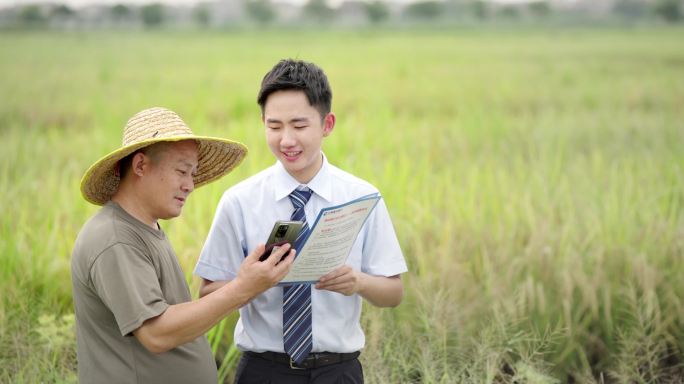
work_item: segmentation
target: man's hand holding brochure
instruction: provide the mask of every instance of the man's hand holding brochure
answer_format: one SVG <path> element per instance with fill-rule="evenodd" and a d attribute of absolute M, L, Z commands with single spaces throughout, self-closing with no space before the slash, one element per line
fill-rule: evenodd
<path fill-rule="evenodd" d="M 364 196 L 343 204 L 322 209 L 313 224 L 310 225 L 310 231 L 301 248 L 297 250 L 297 256 L 291 270 L 279 284 L 284 285 L 308 282 L 316 282 L 320 277 L 345 264 L 346 260 L 357 237 L 363 225 L 381 197 L 379 194 L 375 193 Z"/>

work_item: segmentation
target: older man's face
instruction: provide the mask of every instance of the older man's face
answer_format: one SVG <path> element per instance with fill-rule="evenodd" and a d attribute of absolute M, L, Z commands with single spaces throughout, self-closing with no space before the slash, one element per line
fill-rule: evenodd
<path fill-rule="evenodd" d="M 168 219 L 179 216 L 189 195 L 194 189 L 193 175 L 197 172 L 198 160 L 197 143 L 193 141 L 181 141 L 168 144 L 165 149 L 151 165 L 143 180 L 143 187 L 140 192 L 144 195 L 143 201 L 147 205 L 146 209 L 150 215 L 157 219 Z"/>

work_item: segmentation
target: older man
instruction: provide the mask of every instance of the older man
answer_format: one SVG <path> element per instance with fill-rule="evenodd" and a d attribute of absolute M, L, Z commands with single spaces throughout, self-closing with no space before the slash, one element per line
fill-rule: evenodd
<path fill-rule="evenodd" d="M 83 383 L 217 383 L 217 369 L 205 333 L 217 322 L 281 280 L 287 273 L 294 258 L 294 250 L 281 262 L 289 246 L 282 247 L 263 263 L 258 260 L 265 248 L 261 244 L 246 258 L 237 278 L 211 294 L 193 302 L 175 252 L 157 220 L 178 217 L 194 188 L 220 178 L 238 165 L 247 153 L 243 144 L 224 139 L 195 136 L 178 115 L 164 108 L 153 108 L 142 111 L 131 118 L 124 129 L 123 147 L 102 158 L 87 171 L 82 180 L 81 191 L 87 201 L 104 206 L 82 227 L 74 246 L 72 261 L 72 282 L 76 318 L 79 379 Z"/>

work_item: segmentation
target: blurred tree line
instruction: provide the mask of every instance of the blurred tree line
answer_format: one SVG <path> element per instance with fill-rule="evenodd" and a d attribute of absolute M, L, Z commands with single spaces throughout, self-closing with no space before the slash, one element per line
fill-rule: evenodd
<path fill-rule="evenodd" d="M 684 19 L 684 0 L 580 0 L 569 2 L 554 0 L 534 0 L 516 3 L 505 3 L 492 0 L 419 0 L 401 4 L 385 0 L 346 0 L 336 7 L 332 7 L 327 0 L 309 0 L 302 6 L 270 0 L 219 0 L 190 6 L 170 6 L 159 3 L 152 3 L 139 6 L 122 4 L 110 5 L 94 5 L 78 8 L 73 8 L 63 4 L 48 3 L 0 8 L 0 28 L 56 28 L 66 29 L 89 28 L 130 28 L 191 27 L 200 28 L 246 26 L 250 25 L 267 26 L 337 25 L 342 26 L 381 25 L 449 25 L 489 23 L 523 24 L 546 23 L 578 23 L 655 22 L 678 23 Z"/>

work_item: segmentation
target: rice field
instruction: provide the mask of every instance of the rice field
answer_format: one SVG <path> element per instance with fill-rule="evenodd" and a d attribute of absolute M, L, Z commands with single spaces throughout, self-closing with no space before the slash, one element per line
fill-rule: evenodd
<path fill-rule="evenodd" d="M 223 136 L 244 142 L 251 154 L 234 173 L 193 193 L 180 218 L 162 223 L 174 246 L 195 296 L 200 282 L 191 274 L 223 190 L 274 162 L 264 141 L 256 95 L 261 77 L 279 58 L 294 57 L 318 63 L 329 75 L 338 125 L 323 147 L 331 162 L 377 185 L 386 201 L 411 271 L 403 276 L 406 292 L 403 304 L 393 309 L 364 308 L 363 324 L 368 338 L 362 356 L 367 383 L 674 383 L 684 381 L 684 282 L 684 28 L 582 29 L 567 29 L 296 31 L 168 32 L 0 32 L 0 341 L 0 383 L 76 382 L 75 346 L 69 265 L 72 245 L 80 226 L 98 209 L 80 198 L 79 180 L 89 165 L 118 146 L 125 121 L 140 109 L 162 105 L 179 113 L 197 134 Z M 209 333 L 222 378 L 230 383 L 239 354 L 232 345 L 233 314 Z"/>

